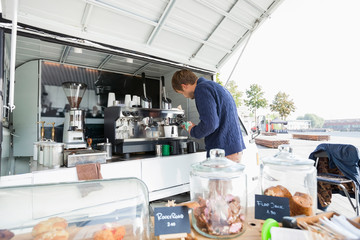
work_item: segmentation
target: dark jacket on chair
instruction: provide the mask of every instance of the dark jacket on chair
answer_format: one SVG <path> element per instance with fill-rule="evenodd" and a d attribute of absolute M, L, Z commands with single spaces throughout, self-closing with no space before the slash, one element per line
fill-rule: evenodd
<path fill-rule="evenodd" d="M 329 161 L 329 168 L 337 168 L 347 177 L 355 182 L 359 190 L 360 182 L 359 155 L 358 150 L 355 146 L 346 144 L 321 144 L 309 155 L 309 159 L 316 160 L 315 153 L 322 151 L 324 151 L 327 153 Z"/>

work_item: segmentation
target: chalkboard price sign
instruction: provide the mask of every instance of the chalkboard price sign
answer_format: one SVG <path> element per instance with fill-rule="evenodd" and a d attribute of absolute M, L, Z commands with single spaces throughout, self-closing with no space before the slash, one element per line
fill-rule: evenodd
<path fill-rule="evenodd" d="M 290 216 L 290 214 L 289 199 L 285 197 L 277 197 L 262 195 L 255 195 L 255 218 L 258 219 L 263 219 L 272 218 L 276 220 L 277 221 L 282 221 L 283 216 Z"/>
<path fill-rule="evenodd" d="M 185 206 L 180 206 L 176 207 L 163 207 L 155 208 L 154 211 L 155 236 L 170 234 L 181 233 L 190 233 L 190 225 L 188 213 L 188 208 Z"/>

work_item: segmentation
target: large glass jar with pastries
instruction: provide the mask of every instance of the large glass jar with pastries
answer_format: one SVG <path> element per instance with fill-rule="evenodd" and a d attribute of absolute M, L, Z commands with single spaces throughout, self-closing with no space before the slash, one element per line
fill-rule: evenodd
<path fill-rule="evenodd" d="M 7 236 L 3 239 L 32 239 L 36 240 L 47 239 L 58 239 L 65 240 L 69 239 L 120 240 L 151 240 L 148 194 L 146 185 L 140 180 L 136 178 L 123 178 L 119 179 L 109 179 L 47 184 L 39 184 L 24 186 L 0 187 L 0 214 L 0 236 Z"/>
<path fill-rule="evenodd" d="M 245 166 L 225 158 L 225 152 L 221 149 L 212 149 L 210 152 L 210 158 L 202 162 L 191 165 L 190 182 L 190 188 L 191 200 L 198 203 L 192 212 L 192 225 L 197 232 L 209 238 L 213 238 L 220 239 L 224 238 L 231 239 L 240 235 L 245 232 L 245 221 L 247 201 L 247 191 L 246 176 L 243 172 Z"/>
<path fill-rule="evenodd" d="M 260 166 L 261 186 L 261 192 L 265 195 L 277 197 L 284 197 L 289 198 L 290 216 L 303 215 L 311 216 L 315 214 L 317 207 L 317 172 L 313 160 L 300 158 L 294 155 L 290 145 L 287 144 L 278 146 L 279 152 L 273 156 L 262 158 L 262 162 Z"/>

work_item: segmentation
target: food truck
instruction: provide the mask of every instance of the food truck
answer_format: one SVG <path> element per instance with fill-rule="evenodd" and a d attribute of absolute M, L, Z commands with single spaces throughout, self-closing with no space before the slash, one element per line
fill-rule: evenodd
<path fill-rule="evenodd" d="M 183 121 L 199 122 L 195 103 L 172 90 L 171 79 L 175 71 L 185 68 L 211 80 L 218 71 L 234 54 L 242 50 L 251 36 L 280 4 L 282 0 L 210 1 L 175 1 L 111 1 L 83 0 L 43 1 L 1 0 L 2 8 L 0 27 L 0 71 L 2 99 L 2 113 L 1 176 L 0 186 L 77 181 L 75 165 L 82 163 L 101 163 L 101 175 L 105 179 L 127 177 L 137 177 L 145 183 L 149 191 L 149 199 L 153 200 L 189 191 L 189 166 L 206 158 L 203 141 L 193 139 L 178 125 Z M 247 148 L 244 152 L 243 161 L 247 171 L 252 172 L 257 168 L 257 149 L 239 118 Z M 157 151 L 157 145 L 169 145 L 171 152 Z M 257 179 L 249 174 L 248 179 Z"/>

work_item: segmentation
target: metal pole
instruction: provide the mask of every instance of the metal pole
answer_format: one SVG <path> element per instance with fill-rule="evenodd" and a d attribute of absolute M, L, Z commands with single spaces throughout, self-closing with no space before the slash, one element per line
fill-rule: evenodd
<path fill-rule="evenodd" d="M 17 31 L 17 26 L 18 8 L 18 4 L 19 0 L 13 0 L 14 5 L 13 8 L 12 32 L 11 35 L 11 42 L 10 69 L 10 76 L 9 97 L 9 103 L 8 107 L 11 113 L 15 108 L 14 101 L 14 93 L 15 73 L 15 69 L 16 51 Z"/>
<path fill-rule="evenodd" d="M 2 29 L 0 29 L 0 120 L 2 120 L 3 116 L 3 92 L 4 70 L 4 30 Z M 2 121 L 0 121 L 0 177 L 1 175 L 2 169 L 1 164 L 2 166 L 2 157 L 1 159 L 2 151 L 3 131 Z"/>
<path fill-rule="evenodd" d="M 224 85 L 225 89 L 234 72 L 245 49 L 246 48 L 249 41 L 253 33 L 254 29 L 256 29 L 256 28 L 259 23 L 259 22 L 257 19 L 255 22 L 255 26 L 251 29 L 253 30 L 249 30 L 250 32 L 250 34 L 249 34 L 244 46 L 241 51 L 241 52 L 238 57 L 236 63 L 235 63 L 229 76 Z"/>

